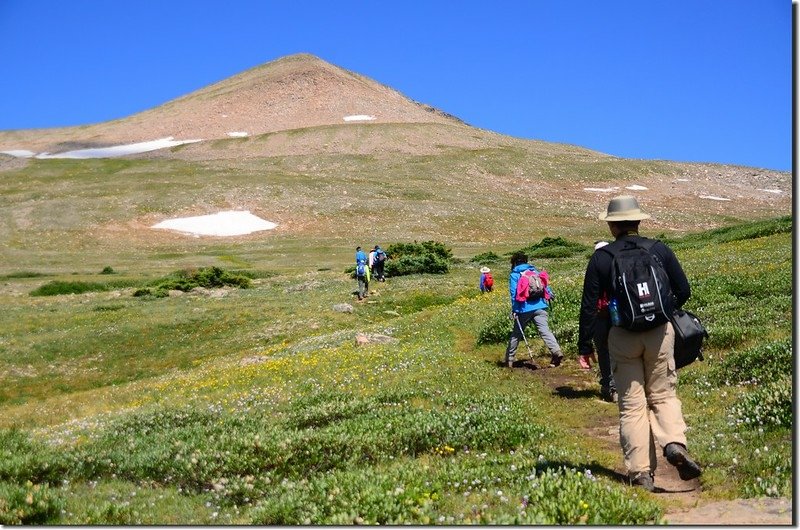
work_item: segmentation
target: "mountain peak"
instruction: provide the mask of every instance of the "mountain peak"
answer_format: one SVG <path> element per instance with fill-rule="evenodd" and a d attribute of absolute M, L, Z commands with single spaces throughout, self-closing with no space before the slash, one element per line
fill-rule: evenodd
<path fill-rule="evenodd" d="M 199 139 L 208 140 L 228 138 L 234 136 L 254 136 L 279 131 L 333 125 L 347 125 L 356 122 L 383 123 L 460 123 L 458 120 L 429 106 L 417 103 L 389 87 L 366 77 L 336 66 L 308 53 L 297 53 L 260 65 L 154 108 L 117 120 L 87 126 L 6 133 L 0 133 L 0 150 L 19 149 L 57 153 L 66 146 L 100 147 L 114 144 L 150 141 L 158 138 L 173 137 L 177 140 Z"/>

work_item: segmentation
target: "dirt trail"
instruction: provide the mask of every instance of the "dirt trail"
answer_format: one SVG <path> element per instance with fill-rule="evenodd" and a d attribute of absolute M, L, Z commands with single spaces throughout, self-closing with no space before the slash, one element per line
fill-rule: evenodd
<path fill-rule="evenodd" d="M 717 501 L 701 498 L 702 489 L 699 479 L 688 481 L 681 480 L 676 469 L 666 461 L 663 455 L 659 455 L 655 479 L 655 494 L 662 500 L 667 500 L 665 517 L 668 524 L 683 525 L 793 525 L 793 513 L 792 500 L 788 498 L 772 498 L 740 499 Z M 563 395 L 567 392 L 586 394 L 587 374 L 574 372 L 568 368 L 528 370 L 527 363 L 521 363 L 522 372 L 541 378 L 558 395 Z M 620 452 L 619 464 L 615 470 L 621 476 L 625 475 L 619 442 L 618 421 L 604 420 L 603 424 L 586 427 L 587 434 L 598 440 L 604 440 L 609 446 Z M 582 398 L 593 399 L 606 406 L 616 406 L 604 402 L 596 396 Z M 593 381 L 595 375 L 593 369 L 591 376 Z"/>

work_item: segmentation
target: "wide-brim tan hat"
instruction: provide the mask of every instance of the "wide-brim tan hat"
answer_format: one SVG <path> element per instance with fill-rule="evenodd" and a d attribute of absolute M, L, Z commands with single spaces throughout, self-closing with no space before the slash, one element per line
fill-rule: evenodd
<path fill-rule="evenodd" d="M 606 211 L 599 214 L 599 219 L 605 221 L 637 221 L 651 218 L 651 216 L 641 211 L 638 202 L 635 197 L 628 195 L 613 197 L 609 202 Z"/>
<path fill-rule="evenodd" d="M 481 267 L 480 272 L 483 273 L 489 273 L 490 271 L 490 269 L 489 268 L 484 266 L 485 267 Z"/>

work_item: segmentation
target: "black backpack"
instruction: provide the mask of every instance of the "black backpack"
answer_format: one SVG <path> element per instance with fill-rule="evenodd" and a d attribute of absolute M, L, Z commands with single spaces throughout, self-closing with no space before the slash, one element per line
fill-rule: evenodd
<path fill-rule="evenodd" d="M 612 255 L 612 296 L 616 298 L 621 322 L 619 326 L 632 331 L 643 331 L 651 329 L 668 322 L 673 312 L 674 298 L 671 288 L 669 278 L 659 258 L 651 254 L 651 248 L 657 241 L 646 239 L 622 239 L 599 249 Z"/>

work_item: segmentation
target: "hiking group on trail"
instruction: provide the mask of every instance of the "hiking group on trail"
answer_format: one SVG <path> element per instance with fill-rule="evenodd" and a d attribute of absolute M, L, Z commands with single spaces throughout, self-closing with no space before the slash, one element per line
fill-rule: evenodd
<path fill-rule="evenodd" d="M 675 357 L 676 329 L 683 349 L 683 324 L 676 316 L 691 294 L 688 280 L 674 252 L 662 242 L 639 236 L 639 222 L 651 217 L 641 210 L 634 196 L 625 195 L 612 198 L 599 218 L 607 223 L 614 242 L 597 241 L 585 271 L 578 327 L 578 364 L 583 369 L 591 369 L 591 360 L 598 362 L 600 370 L 600 394 L 604 401 L 617 403 L 620 418 L 619 429 L 624 462 L 631 484 L 653 492 L 656 466 L 656 442 L 660 445 L 667 461 L 676 467 L 681 480 L 691 480 L 700 476 L 702 469 L 690 456 L 687 449 L 686 426 L 677 392 L 677 369 Z M 548 311 L 555 298 L 547 271 L 533 266 L 524 252 L 518 251 L 511 256 L 509 282 L 512 327 L 505 352 L 504 366 L 514 369 L 520 340 L 524 341 L 534 368 L 538 370 L 525 331 L 532 321 L 550 354 L 550 367 L 560 367 L 565 356 L 549 325 Z M 370 276 L 383 280 L 386 255 L 377 244 L 368 256 L 357 246 L 355 258 L 359 301 L 368 296 Z M 492 292 L 494 283 L 490 268 L 483 266 L 480 270 L 479 289 L 481 293 Z M 702 357 L 699 350 L 703 340 L 701 336 L 694 344 L 697 349 L 686 363 Z M 697 333 L 706 331 L 697 320 Z"/>
<path fill-rule="evenodd" d="M 358 284 L 357 298 L 360 302 L 369 295 L 369 284 L 373 276 L 380 282 L 385 282 L 384 267 L 387 256 L 385 252 L 381 249 L 379 245 L 375 245 L 368 255 L 364 253 L 361 246 L 357 246 L 355 255 L 356 267 L 355 273 Z"/>

